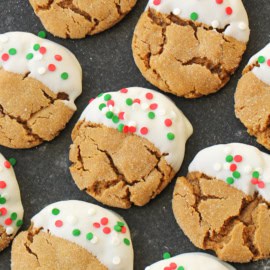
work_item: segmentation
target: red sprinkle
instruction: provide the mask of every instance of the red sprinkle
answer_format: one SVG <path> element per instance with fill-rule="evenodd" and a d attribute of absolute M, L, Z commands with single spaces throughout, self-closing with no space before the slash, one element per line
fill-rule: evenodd
<path fill-rule="evenodd" d="M 140 104 L 141 102 L 141 100 L 137 98 L 133 100 L 133 103 L 137 103 Z"/>
<path fill-rule="evenodd" d="M 217 5 L 218 4 L 222 4 L 223 2 L 223 0 L 216 0 Z"/>
<path fill-rule="evenodd" d="M 11 165 L 9 161 L 5 161 L 4 164 L 5 167 L 9 169 L 10 167 L 11 169 Z"/>
<path fill-rule="evenodd" d="M 233 12 L 232 8 L 230 7 L 226 7 L 226 9 L 225 10 L 227 15 L 231 15 Z"/>
<path fill-rule="evenodd" d="M 177 264 L 173 263 L 171 263 L 170 266 L 171 269 L 173 270 L 177 268 Z"/>
<path fill-rule="evenodd" d="M 2 56 L 2 60 L 5 61 L 7 61 L 9 59 L 9 55 L 6 53 L 5 52 Z"/>
<path fill-rule="evenodd" d="M 57 220 L 55 223 L 55 226 L 58 227 L 62 227 L 63 226 L 63 222 L 61 220 Z"/>
<path fill-rule="evenodd" d="M 53 64 L 49 64 L 48 69 L 48 70 L 52 72 L 56 70 L 56 66 Z"/>
<path fill-rule="evenodd" d="M 127 93 L 128 91 L 128 89 L 124 88 L 119 91 L 122 93 Z"/>
<path fill-rule="evenodd" d="M 2 181 L 0 181 L 0 189 L 2 189 L 6 188 L 6 182 Z"/>
<path fill-rule="evenodd" d="M 95 101 L 95 98 L 91 98 L 89 101 L 89 105 L 94 99 Z"/>
<path fill-rule="evenodd" d="M 243 159 L 241 155 L 236 155 L 234 158 L 235 162 L 239 162 L 238 163 L 242 161 L 242 159 Z"/>
<path fill-rule="evenodd" d="M 234 172 L 235 170 L 236 172 L 237 166 L 236 164 L 235 164 L 231 164 L 230 167 L 230 171 Z"/>
<path fill-rule="evenodd" d="M 60 55 L 55 55 L 55 60 L 58 61 L 62 61 L 62 56 Z"/>
<path fill-rule="evenodd" d="M 142 127 L 140 131 L 142 135 L 146 135 L 148 132 L 148 128 L 146 127 Z"/>
<path fill-rule="evenodd" d="M 170 127 L 172 124 L 172 120 L 170 119 L 166 119 L 164 122 L 165 126 Z"/>
<path fill-rule="evenodd" d="M 154 0 L 153 3 L 155 5 L 159 5 L 161 2 L 161 0 Z"/>
<path fill-rule="evenodd" d="M 158 108 L 158 104 L 154 103 L 150 105 L 150 109 L 152 110 L 156 110 Z"/>
<path fill-rule="evenodd" d="M 126 233 L 127 230 L 125 226 L 123 226 L 121 230 L 122 233 Z"/>
<path fill-rule="evenodd" d="M 267 60 L 267 64 L 270 68 L 270 59 Z"/>
<path fill-rule="evenodd" d="M 147 93 L 146 96 L 146 98 L 150 100 L 153 99 L 153 94 L 151 93 Z"/>
<path fill-rule="evenodd" d="M 251 183 L 255 185 L 258 184 L 259 180 L 255 178 L 252 178 Z"/>
<path fill-rule="evenodd" d="M 45 47 L 40 47 L 39 51 L 41 54 L 45 54 L 47 50 Z"/>
<path fill-rule="evenodd" d="M 0 208 L 0 210 L 1 216 L 5 216 L 7 213 L 7 209 L 3 207 L 4 208 Z"/>
<path fill-rule="evenodd" d="M 105 227 L 103 230 L 104 234 L 110 234 L 111 233 L 111 229 L 109 227 Z"/>
<path fill-rule="evenodd" d="M 108 218 L 104 217 L 101 219 L 101 224 L 104 226 L 108 224 L 109 221 Z"/>
<path fill-rule="evenodd" d="M 258 184 L 259 189 L 260 188 L 264 188 L 265 187 L 265 183 L 263 181 L 259 181 Z"/>
<path fill-rule="evenodd" d="M 5 221 L 6 226 L 7 225 L 11 225 L 12 223 L 12 219 L 11 218 L 7 218 Z"/>
<path fill-rule="evenodd" d="M 125 133 L 128 133 L 129 131 L 129 127 L 125 125 L 123 129 L 124 134 Z"/>
<path fill-rule="evenodd" d="M 136 127 L 132 126 L 129 127 L 129 132 L 131 133 L 135 133 L 136 131 Z"/>
<path fill-rule="evenodd" d="M 124 116 L 125 112 L 120 112 L 118 115 L 119 119 L 124 120 Z"/>
<path fill-rule="evenodd" d="M 107 102 L 107 106 L 114 106 L 115 104 L 116 103 L 112 100 L 110 100 Z"/>
<path fill-rule="evenodd" d="M 96 228 L 100 228 L 100 224 L 96 222 L 97 223 L 93 223 L 93 226 Z"/>

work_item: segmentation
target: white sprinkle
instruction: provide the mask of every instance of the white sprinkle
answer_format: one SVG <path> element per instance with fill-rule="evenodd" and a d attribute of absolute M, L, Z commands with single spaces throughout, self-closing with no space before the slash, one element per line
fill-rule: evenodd
<path fill-rule="evenodd" d="M 39 61 L 43 59 L 43 55 L 41 54 L 37 54 L 34 59 L 34 60 Z"/>
<path fill-rule="evenodd" d="M 111 105 L 109 105 L 109 111 L 115 112 L 114 111 L 114 107 Z"/>
<path fill-rule="evenodd" d="M 176 118 L 176 114 L 175 111 L 171 111 L 171 118 L 174 119 Z"/>
<path fill-rule="evenodd" d="M 244 30 L 243 31 L 247 29 L 247 26 L 244 22 L 240 22 L 238 26 L 240 30 Z"/>
<path fill-rule="evenodd" d="M 176 7 L 173 11 L 174 16 L 175 15 L 179 15 L 181 13 L 181 9 L 177 8 Z"/>
<path fill-rule="evenodd" d="M 75 225 L 77 223 L 78 219 L 74 216 L 68 216 L 67 218 L 67 222 L 72 225 Z"/>
<path fill-rule="evenodd" d="M 96 210 L 94 208 L 90 208 L 87 213 L 89 216 L 92 216 L 96 214 Z"/>
<path fill-rule="evenodd" d="M 150 106 L 146 103 L 142 103 L 141 106 L 142 110 L 147 110 L 149 107 Z"/>
<path fill-rule="evenodd" d="M 104 107 L 102 110 L 102 113 L 105 114 L 109 111 L 108 107 Z"/>
<path fill-rule="evenodd" d="M 137 125 L 137 123 L 133 121 L 130 121 L 128 124 L 128 126 L 131 126 L 136 127 Z"/>
<path fill-rule="evenodd" d="M 225 170 L 229 170 L 230 168 L 230 164 L 228 163 L 224 163 L 224 165 L 223 166 Z"/>
<path fill-rule="evenodd" d="M 222 167 L 223 166 L 219 163 L 215 163 L 214 166 L 214 170 L 216 171 L 220 171 Z"/>
<path fill-rule="evenodd" d="M 113 242 L 111 243 L 115 246 L 118 246 L 120 243 L 120 239 L 117 237 L 113 237 L 111 242 Z"/>
<path fill-rule="evenodd" d="M 11 227 L 7 227 L 6 230 L 7 235 L 12 235 L 14 233 L 14 229 Z"/>
<path fill-rule="evenodd" d="M 247 174 L 251 173 L 252 169 L 252 167 L 248 165 L 244 167 L 244 172 Z"/>
<path fill-rule="evenodd" d="M 120 257 L 117 256 L 113 258 L 112 263 L 115 265 L 119 265 L 121 261 Z"/>
<path fill-rule="evenodd" d="M 98 237 L 94 236 L 92 240 L 90 241 L 92 244 L 96 244 L 98 241 Z"/>
<path fill-rule="evenodd" d="M 219 25 L 219 21 L 215 20 L 214 21 L 213 20 L 211 24 L 213 28 L 218 28 L 220 24 Z"/>
<path fill-rule="evenodd" d="M 227 146 L 225 147 L 224 148 L 224 153 L 226 154 L 230 154 L 232 150 L 231 147 Z"/>
<path fill-rule="evenodd" d="M 8 42 L 9 38 L 7 36 L 3 35 L 1 36 L 0 37 L 0 42 L 4 43 Z"/>
<path fill-rule="evenodd" d="M 44 67 L 40 67 L 38 70 L 38 72 L 41 76 L 42 75 L 46 73 L 46 69 Z"/>

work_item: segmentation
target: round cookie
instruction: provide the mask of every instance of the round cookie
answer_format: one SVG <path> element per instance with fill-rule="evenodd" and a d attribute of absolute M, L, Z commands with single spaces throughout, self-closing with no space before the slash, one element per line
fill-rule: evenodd
<path fill-rule="evenodd" d="M 10 32 L 0 35 L 0 124 L 1 128 L 0 133 L 0 144 L 12 148 L 30 148 L 38 145 L 45 141 L 49 141 L 55 138 L 68 122 L 76 110 L 74 100 L 82 93 L 82 72 L 80 64 L 72 53 L 62 46 L 29 33 L 21 32 Z"/>
<path fill-rule="evenodd" d="M 64 1 L 60 0 L 29 0 L 36 14 L 40 19 L 46 30 L 56 36 L 63 38 L 68 38 L 77 39 L 86 37 L 88 35 L 93 35 L 103 31 L 113 26 L 125 17 L 132 9 L 135 5 L 137 0 L 108 0 L 104 1 L 96 0 L 86 0 L 78 1 L 68 0 Z"/>
<path fill-rule="evenodd" d="M 189 166 L 189 172 L 187 177 L 178 178 L 174 191 L 173 202 L 173 209 L 176 220 L 184 232 L 192 242 L 196 246 L 202 249 L 209 249 L 215 251 L 219 258 L 225 261 L 244 263 L 254 260 L 264 259 L 270 257 L 270 239 L 269 235 L 270 225 L 270 156 L 260 151 L 256 147 L 238 143 L 223 145 L 216 145 L 205 149 L 199 152 Z"/>
<path fill-rule="evenodd" d="M 235 268 L 226 263 L 225 263 L 221 261 L 215 257 L 205 253 L 193 252 L 195 253 L 187 253 L 183 254 L 167 259 L 158 262 L 153 264 L 152 265 L 145 268 L 145 270 L 235 270 Z"/>
<path fill-rule="evenodd" d="M 235 95 L 235 109 L 236 117 L 239 118 L 246 128 L 249 134 L 256 137 L 258 142 L 269 150 L 270 150 L 270 125 L 269 121 L 270 115 L 270 106 L 269 108 L 270 100 L 270 44 L 269 44 L 250 59 L 249 63 L 244 70 L 242 78 L 239 80 Z"/>
<path fill-rule="evenodd" d="M 241 0 L 204 0 L 200 1 L 196 0 L 149 0 L 149 4 L 139 20 L 135 30 L 132 45 L 134 58 L 137 65 L 143 76 L 151 83 L 163 91 L 188 98 L 195 98 L 216 92 L 226 84 L 238 66 L 245 51 L 250 32 L 247 14 Z"/>
<path fill-rule="evenodd" d="M 19 188 L 14 171 L 10 162 L 8 161 L 0 153 L 0 251 L 6 248 L 10 243 L 23 223 L 22 221 L 24 212 L 21 200 L 20 192 Z"/>
<path fill-rule="evenodd" d="M 14 241 L 12 247 L 12 259 L 11 257 L 12 270 L 26 269 L 33 270 L 38 268 L 47 269 L 60 269 L 71 270 L 75 269 L 80 270 L 133 270 L 133 250 L 129 228 L 123 219 L 115 213 L 90 203 L 72 200 L 54 203 L 46 207 L 40 212 L 32 218 L 32 224 L 28 231 L 23 232 L 18 235 Z"/>
<path fill-rule="evenodd" d="M 70 150 L 70 160 L 72 164 L 70 168 L 71 173 L 78 187 L 102 203 L 115 207 L 128 208 L 132 205 L 143 206 L 161 192 L 170 182 L 182 164 L 186 141 L 192 133 L 192 126 L 186 118 L 170 99 L 159 93 L 151 90 L 137 87 L 123 89 L 117 92 L 109 92 L 100 95 L 88 105 L 74 129 L 72 135 L 73 143 Z"/>

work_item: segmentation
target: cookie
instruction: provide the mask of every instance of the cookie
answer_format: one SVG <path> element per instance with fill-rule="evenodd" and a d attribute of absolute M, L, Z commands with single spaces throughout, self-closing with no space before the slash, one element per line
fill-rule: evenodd
<path fill-rule="evenodd" d="M 225 263 L 221 261 L 215 257 L 205 253 L 193 252 L 195 253 L 187 253 L 183 254 L 167 259 L 158 262 L 153 264 L 153 265 L 146 267 L 145 270 L 235 270 L 235 268 L 226 263 Z"/>
<path fill-rule="evenodd" d="M 45 141 L 50 141 L 55 138 L 68 122 L 76 110 L 74 100 L 82 93 L 82 72 L 80 64 L 72 53 L 62 46 L 29 33 L 21 32 L 10 32 L 0 35 L 0 85 L 1 89 L 0 94 L 0 144 L 12 148 L 30 148 L 38 145 Z"/>
<path fill-rule="evenodd" d="M 235 95 L 235 113 L 236 115 L 247 129 L 249 134 L 256 137 L 258 142 L 269 150 L 270 150 L 270 125 L 269 121 L 270 115 L 270 110 L 269 106 L 270 102 L 270 43 L 264 48 L 252 57 L 243 72 L 243 75 L 238 84 Z"/>
<path fill-rule="evenodd" d="M 4 158 L 2 154 L 0 154 L 0 251 L 6 248 L 10 243 L 23 223 L 22 221 L 24 212 L 21 200 L 20 192 L 19 188 L 14 171 L 10 162 Z"/>
<path fill-rule="evenodd" d="M 54 203 L 46 207 L 31 219 L 32 224 L 28 231 L 23 232 L 18 235 L 14 241 L 12 247 L 12 270 L 26 269 L 31 270 L 39 268 L 46 269 L 84 270 L 88 269 L 103 270 L 133 270 L 133 250 L 129 228 L 123 219 L 115 213 L 90 203 L 72 200 Z"/>
<path fill-rule="evenodd" d="M 244 263 L 270 257 L 270 239 L 269 235 L 270 225 L 270 156 L 260 151 L 256 147 L 238 143 L 223 145 L 216 145 L 205 149 L 199 152 L 189 166 L 189 172 L 187 177 L 178 178 L 174 191 L 173 202 L 173 209 L 176 220 L 184 232 L 194 245 L 202 249 L 209 249 L 215 251 L 219 258 L 225 261 Z"/>
<path fill-rule="evenodd" d="M 77 39 L 86 37 L 88 35 L 93 35 L 103 31 L 113 26 L 125 17 L 132 9 L 135 5 L 137 0 L 105 0 L 107 1 L 93 0 L 76 1 L 70 0 L 29 0 L 36 14 L 40 19 L 46 30 L 56 36 L 63 38 L 68 38 Z"/>
<path fill-rule="evenodd" d="M 229 0 L 218 0 L 220 1 L 208 0 L 201 1 L 193 0 L 188 1 L 180 0 L 149 0 L 149 4 L 139 20 L 135 30 L 132 45 L 134 58 L 137 65 L 143 76 L 151 83 L 163 91 L 188 98 L 195 98 L 214 93 L 224 86 L 229 80 L 231 75 L 234 73 L 240 62 L 248 41 L 250 32 L 248 18 L 244 7 L 241 0 L 237 1 Z"/>
<path fill-rule="evenodd" d="M 146 204 L 163 190 L 170 182 L 180 167 L 183 160 L 186 141 L 192 133 L 192 126 L 186 118 L 170 99 L 159 93 L 151 90 L 137 87 L 123 89 L 117 92 L 109 92 L 100 95 L 88 105 L 74 129 L 72 135 L 73 143 L 70 150 L 70 159 L 72 163 L 70 170 L 77 186 L 102 203 L 113 207 L 128 208 L 132 205 L 142 206 Z"/>

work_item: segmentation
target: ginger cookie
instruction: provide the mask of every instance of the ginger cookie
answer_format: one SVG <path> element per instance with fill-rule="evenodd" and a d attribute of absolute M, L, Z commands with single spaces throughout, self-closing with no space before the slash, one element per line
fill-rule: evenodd
<path fill-rule="evenodd" d="M 239 118 L 246 128 L 249 134 L 256 137 L 258 142 L 269 150 L 270 150 L 270 125 L 269 121 L 270 115 L 270 106 L 269 108 L 270 100 L 270 43 L 264 48 L 252 57 L 243 72 L 243 75 L 238 84 L 235 95 L 235 109 L 236 117 Z"/>
<path fill-rule="evenodd" d="M 149 0 L 149 4 L 139 20 L 135 30 L 132 45 L 134 58 L 137 65 L 143 76 L 151 83 L 163 91 L 188 98 L 195 98 L 214 93 L 224 86 L 228 81 L 238 66 L 246 49 L 246 45 L 249 39 L 250 29 L 247 14 L 241 0 L 236 1 L 228 0 L 205 0 L 201 1 L 193 0 Z"/>
<path fill-rule="evenodd" d="M 74 129 L 72 135 L 73 143 L 70 150 L 70 159 L 72 163 L 70 170 L 77 186 L 102 203 L 113 207 L 128 208 L 132 205 L 142 206 L 146 204 L 157 195 L 169 184 L 183 162 L 186 141 L 192 133 L 192 127 L 187 119 L 171 100 L 159 93 L 148 89 L 134 87 L 132 88 L 125 88 L 117 92 L 110 92 L 101 94 L 88 105 Z"/>
<path fill-rule="evenodd" d="M 195 253 L 187 253 L 183 254 L 170 258 L 165 259 L 145 268 L 145 270 L 235 270 L 235 268 L 226 263 L 221 261 L 215 257 L 205 253 L 193 252 Z"/>
<path fill-rule="evenodd" d="M 187 177 L 182 177 L 178 178 L 174 191 L 173 202 L 173 209 L 175 217 L 179 225 L 187 236 L 196 247 L 203 249 L 209 249 L 215 251 L 219 258 L 225 261 L 244 263 L 270 257 L 270 236 L 269 236 L 270 224 L 270 156 L 260 151 L 256 147 L 238 143 L 223 145 L 216 145 L 205 149 L 199 152 L 190 165 Z"/>
<path fill-rule="evenodd" d="M 23 269 L 32 270 L 41 268 L 43 269 L 88 270 L 92 269 L 99 270 L 133 270 L 133 250 L 129 228 L 123 219 L 115 213 L 90 203 L 72 200 L 54 203 L 46 207 L 31 219 L 32 224 L 28 231 L 20 233 L 13 242 L 11 262 L 12 270 L 18 270 Z"/>
<path fill-rule="evenodd" d="M 10 162 L 4 158 L 2 154 L 0 154 L 0 252 L 8 246 L 14 237 L 21 226 L 24 212 L 21 200 L 20 192 L 19 188 L 14 171 Z"/>
<path fill-rule="evenodd" d="M 82 93 L 82 72 L 80 64 L 72 53 L 62 46 L 29 33 L 21 32 L 10 32 L 0 35 L 0 85 L 1 89 L 0 94 L 0 144 L 12 148 L 30 148 L 38 145 L 45 141 L 50 141 L 55 138 L 68 122 L 76 110 L 74 100 Z"/>
<path fill-rule="evenodd" d="M 86 37 L 88 35 L 93 35 L 103 31 L 113 26 L 125 17 L 132 9 L 138 0 L 105 0 L 107 1 L 93 0 L 76 1 L 70 0 L 30 0 L 30 1 L 35 13 L 40 19 L 47 31 L 58 37 L 65 38 L 77 39 Z"/>

